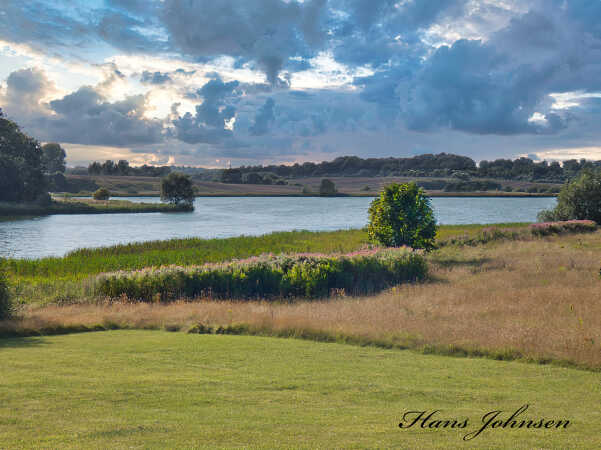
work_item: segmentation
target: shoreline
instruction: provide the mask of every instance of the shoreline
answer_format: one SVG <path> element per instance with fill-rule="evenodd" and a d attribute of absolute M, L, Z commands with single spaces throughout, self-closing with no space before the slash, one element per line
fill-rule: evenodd
<path fill-rule="evenodd" d="M 91 200 L 82 201 L 81 199 L 77 201 L 69 200 L 54 200 L 49 206 L 42 206 L 34 204 L 20 204 L 0 203 L 0 218 L 31 216 L 65 215 L 78 214 L 121 214 L 144 213 L 152 213 L 161 212 L 165 213 L 180 212 L 190 212 L 194 210 L 193 206 L 185 205 L 176 205 L 164 203 L 139 203 L 122 200 L 117 200 L 99 201 Z"/>
<path fill-rule="evenodd" d="M 558 194 L 544 193 L 508 193 L 486 192 L 438 192 L 430 193 L 426 192 L 427 196 L 432 198 L 467 197 L 475 198 L 482 197 L 492 198 L 496 197 L 503 198 L 553 198 L 558 196 Z M 263 197 L 267 198 L 280 197 L 292 197 L 297 198 L 301 197 L 320 198 L 332 198 L 367 197 L 374 198 L 378 197 L 378 193 L 354 194 L 343 194 L 323 196 L 318 194 L 279 194 L 275 193 L 269 194 L 258 194 L 254 193 L 242 194 L 222 194 L 216 193 L 214 194 L 196 194 L 194 198 L 209 198 L 214 197 L 223 198 L 228 197 L 243 198 L 247 197 L 258 198 Z M 147 198 L 160 198 L 160 194 L 124 194 L 118 193 L 116 194 L 111 194 L 111 197 L 118 198 L 140 197 Z M 80 194 L 70 194 L 68 198 L 81 198 L 90 197 L 91 194 L 84 193 Z M 63 194 L 53 194 L 57 196 Z"/>

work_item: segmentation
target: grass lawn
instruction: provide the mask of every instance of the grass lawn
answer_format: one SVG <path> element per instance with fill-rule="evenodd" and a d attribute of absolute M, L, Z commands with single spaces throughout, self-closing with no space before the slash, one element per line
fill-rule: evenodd
<path fill-rule="evenodd" d="M 429 448 L 600 448 L 599 374 L 580 370 L 509 362 L 415 354 L 411 352 L 284 339 L 237 336 L 195 335 L 157 331 L 113 331 L 39 338 L 4 339 L 0 341 L 1 376 L 0 381 L 0 445 L 4 448 L 134 448 L 249 447 L 294 448 L 372 447 Z M 511 413 L 527 402 L 531 407 L 523 416 L 530 419 L 570 419 L 568 429 L 490 429 L 466 444 L 462 436 L 481 427 L 482 414 L 496 409 Z M 441 409 L 440 418 L 470 419 L 466 429 L 398 429 L 398 425 L 406 411 Z"/>

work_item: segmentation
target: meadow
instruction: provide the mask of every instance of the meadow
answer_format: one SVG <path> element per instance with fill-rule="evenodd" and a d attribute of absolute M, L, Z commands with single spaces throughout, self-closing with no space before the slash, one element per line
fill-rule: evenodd
<path fill-rule="evenodd" d="M 0 360 L 4 371 L 0 383 L 0 434 L 3 448 L 425 448 L 600 448 L 601 440 L 597 427 L 601 418 L 598 406 L 599 382 L 597 373 L 556 367 L 466 358 L 452 358 L 373 348 L 261 337 L 200 335 L 154 331 L 113 331 L 73 335 L 0 340 Z M 504 419 L 524 404 L 530 404 L 524 419 L 570 420 L 568 428 L 534 429 L 489 428 L 469 442 L 462 437 L 481 428 L 484 413 L 502 409 Z M 398 428 L 405 412 L 441 410 L 436 417 L 470 421 L 465 429 Z"/>
<path fill-rule="evenodd" d="M 118 328 L 141 328 L 249 334 L 294 337 L 405 349 L 410 348 L 419 352 L 464 356 L 482 356 L 495 359 L 520 360 L 601 369 L 601 329 L 595 319 L 601 312 L 597 299 L 600 295 L 599 270 L 601 231 L 543 235 L 526 224 L 507 224 L 502 227 L 478 226 L 440 227 L 440 247 L 426 256 L 430 277 L 426 283 L 407 283 L 368 297 L 354 297 L 341 290 L 327 300 L 266 303 L 262 301 L 237 302 L 204 297 L 163 304 L 141 304 L 125 297 L 109 299 L 81 296 L 94 266 L 82 266 L 80 274 L 67 281 L 51 281 L 46 261 L 9 261 L 10 277 L 23 304 L 20 319 L 0 326 L 3 335 L 23 335 Z M 218 253 L 225 243 L 239 244 L 247 253 L 296 249 L 312 243 L 311 251 L 348 251 L 365 246 L 365 235 L 361 229 L 328 233 L 299 232 L 195 242 L 188 240 L 147 244 L 152 255 L 161 247 L 175 251 L 176 246 L 189 244 L 188 251 L 195 247 L 213 250 L 204 258 L 228 260 L 228 254 Z M 142 265 L 146 262 L 142 244 L 104 249 L 81 251 L 92 262 L 108 251 L 132 266 Z M 70 255 L 52 260 L 54 274 L 73 263 Z M 19 272 L 22 263 L 27 270 Z"/>
<path fill-rule="evenodd" d="M 599 448 L 599 372 L 601 368 L 600 281 L 601 231 L 587 223 L 577 221 L 563 224 L 516 224 L 445 226 L 439 229 L 437 249 L 423 256 L 428 265 L 428 279 L 419 283 L 405 282 L 370 296 L 350 296 L 342 289 L 323 299 L 283 301 L 217 299 L 211 296 L 142 303 L 126 297 L 104 298 L 86 294 L 86 283 L 118 265 L 126 275 L 137 268 L 178 263 L 182 268 L 207 262 L 227 267 L 231 259 L 279 252 L 370 253 L 365 230 L 276 233 L 265 236 L 207 240 L 187 239 L 79 250 L 62 258 L 8 261 L 10 281 L 21 304 L 14 320 L 0 322 L 0 363 L 4 369 L 0 384 L 0 437 L 7 448 L 255 447 L 260 448 L 372 447 L 423 448 Z M 467 443 L 464 436 L 481 428 L 483 414 L 500 409 L 506 417 L 528 403 L 527 419 L 570 420 L 568 429 L 488 429 Z M 440 410 L 440 418 L 470 419 L 467 429 L 398 428 L 405 412 Z"/>

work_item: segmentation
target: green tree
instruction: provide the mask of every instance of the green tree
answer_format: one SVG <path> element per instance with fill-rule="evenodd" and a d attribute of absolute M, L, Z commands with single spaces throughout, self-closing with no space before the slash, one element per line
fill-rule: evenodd
<path fill-rule="evenodd" d="M 110 194 L 109 190 L 103 187 L 101 187 L 93 193 L 93 198 L 96 200 L 109 200 L 110 196 Z"/>
<path fill-rule="evenodd" d="M 369 208 L 369 215 L 368 234 L 371 240 L 380 244 L 392 247 L 407 246 L 429 250 L 433 248 L 437 227 L 430 200 L 425 194 L 423 190 L 414 183 L 400 184 L 393 183 L 384 187 L 379 196 L 371 204 Z"/>
<path fill-rule="evenodd" d="M 161 186 L 161 200 L 175 204 L 186 203 L 190 205 L 193 203 L 195 197 L 192 182 L 189 176 L 178 172 L 172 172 L 166 177 L 162 179 Z"/>
<path fill-rule="evenodd" d="M 29 202 L 37 199 L 47 193 L 46 181 L 43 175 L 42 158 L 42 151 L 38 142 L 34 139 L 21 132 L 17 124 L 5 118 L 0 111 L 0 201 L 19 202 Z"/>
<path fill-rule="evenodd" d="M 42 166 L 46 174 L 64 173 L 66 169 L 66 161 L 65 163 L 66 154 L 65 150 L 57 143 L 47 143 L 42 146 Z"/>
<path fill-rule="evenodd" d="M 321 182 L 319 190 L 320 195 L 325 196 L 327 196 L 336 195 L 337 191 L 336 187 L 334 182 L 328 179 L 322 179 Z"/>
<path fill-rule="evenodd" d="M 601 170 L 583 169 L 578 176 L 571 181 L 567 183 L 561 188 L 558 198 L 557 206 L 552 210 L 543 211 L 539 215 L 539 220 L 545 221 L 568 220 L 574 219 L 585 220 L 592 220 L 601 224 Z"/>
<path fill-rule="evenodd" d="M 119 175 L 127 176 L 130 172 L 130 169 L 129 162 L 126 160 L 119 160 L 116 166 L 116 170 Z"/>

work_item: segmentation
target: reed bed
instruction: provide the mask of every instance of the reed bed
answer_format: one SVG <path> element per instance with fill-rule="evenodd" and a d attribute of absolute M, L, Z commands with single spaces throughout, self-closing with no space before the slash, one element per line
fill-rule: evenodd
<path fill-rule="evenodd" d="M 125 296 L 130 299 L 145 301 L 171 301 L 177 298 L 207 296 L 214 298 L 253 299 L 320 298 L 330 296 L 334 291 L 358 295 L 370 294 L 398 284 L 424 280 L 427 275 L 427 266 L 422 253 L 406 248 L 383 249 L 375 248 L 362 250 L 348 254 L 319 254 L 313 253 L 278 255 L 268 254 L 242 260 L 198 266 L 171 266 L 100 274 L 95 281 L 96 294 L 113 298 Z"/>

